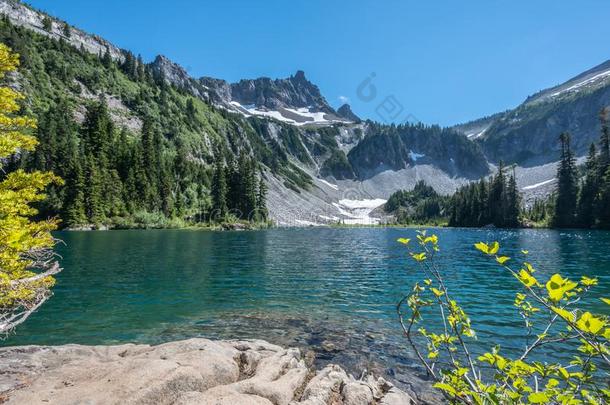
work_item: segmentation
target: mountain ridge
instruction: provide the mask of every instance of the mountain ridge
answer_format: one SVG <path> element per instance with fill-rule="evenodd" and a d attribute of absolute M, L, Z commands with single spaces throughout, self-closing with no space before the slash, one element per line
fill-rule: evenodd
<path fill-rule="evenodd" d="M 261 164 L 269 187 L 269 205 L 273 219 L 284 224 L 326 223 L 350 218 L 349 208 L 355 205 L 343 201 L 384 199 L 398 189 L 410 189 L 423 178 L 441 194 L 449 194 L 457 187 L 493 171 L 487 162 L 496 163 L 502 158 L 522 165 L 516 169 L 519 186 L 529 194 L 548 192 L 549 179 L 554 175 L 554 151 L 549 149 L 556 132 L 571 125 L 595 122 L 597 114 L 591 114 L 591 100 L 606 106 L 610 91 L 605 81 L 589 80 L 605 71 L 594 68 L 563 84 L 566 89 L 554 102 L 538 102 L 534 97 L 518 108 L 450 128 L 421 125 L 386 125 L 359 119 L 347 105 L 335 110 L 329 105 L 319 88 L 308 80 L 304 72 L 300 71 L 284 79 L 246 79 L 233 83 L 209 77 L 194 78 L 180 65 L 159 54 L 143 71 L 151 73 L 153 77 L 147 79 L 155 92 L 165 92 L 163 82 L 177 88 L 179 100 L 171 108 L 171 114 L 179 115 L 180 126 L 167 125 L 168 117 L 158 113 L 166 144 L 186 145 L 189 159 L 208 168 L 220 149 L 227 156 L 249 153 Z M 128 117 L 131 121 L 144 120 L 149 113 L 138 104 L 152 96 L 145 93 L 131 94 L 130 86 L 124 87 L 87 76 L 74 78 L 79 90 L 73 94 L 77 109 L 93 97 L 103 96 L 121 108 L 110 108 L 114 117 Z M 96 48 L 81 47 L 77 42 L 68 42 L 71 47 L 90 53 L 81 63 L 95 63 L 95 68 L 117 79 L 115 68 L 126 72 L 127 78 L 117 77 L 121 80 L 142 80 L 142 73 L 136 74 L 127 65 L 134 56 L 96 36 L 82 37 L 78 33 L 78 41 L 95 43 Z M 53 46 L 61 50 L 67 42 L 57 32 L 63 23 L 54 19 L 52 33 L 38 27 L 44 17 L 30 18 L 27 6 L 13 0 L 0 0 L 0 13 L 8 12 L 10 21 L 56 41 Z M 597 135 L 593 123 L 576 135 L 578 149 Z M 45 67 L 51 75 L 60 72 L 54 66 L 66 63 L 49 54 L 54 62 Z M 156 110 L 168 110 L 162 97 L 158 104 L 146 104 Z M 531 137 L 530 128 L 538 130 L 543 136 Z M 588 80 L 577 92 L 569 88 Z M 556 126 L 549 128 L 546 122 L 555 118 Z M 107 52 L 114 63 L 104 61 Z M 518 124 L 520 120 L 527 123 L 524 130 Z M 105 49 L 118 49 L 116 56 Z M 141 130 L 139 125 L 129 129 L 137 132 Z M 194 103 L 188 97 L 194 97 L 202 103 Z M 557 118 L 568 116 L 565 124 Z M 540 156 L 539 162 L 533 161 L 532 156 Z M 42 105 L 54 102 L 45 98 Z M 72 33 L 79 32 L 83 32 L 71 26 Z"/>

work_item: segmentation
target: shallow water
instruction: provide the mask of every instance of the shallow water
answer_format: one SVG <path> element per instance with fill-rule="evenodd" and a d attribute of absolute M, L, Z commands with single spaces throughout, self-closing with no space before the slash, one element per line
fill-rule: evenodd
<path fill-rule="evenodd" d="M 2 345 L 79 343 L 84 344 L 107 344 L 129 342 L 153 343 L 197 336 L 219 338 L 262 338 L 279 344 L 309 347 L 316 351 L 319 363 L 338 362 L 351 370 L 374 369 L 401 381 L 410 369 L 419 370 L 413 355 L 408 348 L 396 320 L 395 303 L 422 277 L 406 254 L 404 247 L 396 242 L 397 237 L 414 237 L 415 230 L 370 228 L 350 229 L 309 228 L 305 229 L 280 229 L 248 232 L 156 231 L 67 232 L 57 234 L 66 244 L 59 248 L 63 270 L 59 277 L 54 296 Z M 561 273 L 576 278 L 584 274 L 600 277 L 600 284 L 594 296 L 610 296 L 610 232 L 588 231 L 439 229 L 435 231 L 439 236 L 442 249 L 440 260 L 450 289 L 471 317 L 478 334 L 480 350 L 499 344 L 505 350 L 517 349 L 523 345 L 520 319 L 512 306 L 517 281 L 472 248 L 474 242 L 500 240 L 508 257 L 517 255 L 522 248 L 531 251 L 529 259 L 543 274 Z M 541 359 L 551 361 L 568 355 L 558 349 L 540 354 Z M 605 310 L 600 300 L 591 309 Z"/>

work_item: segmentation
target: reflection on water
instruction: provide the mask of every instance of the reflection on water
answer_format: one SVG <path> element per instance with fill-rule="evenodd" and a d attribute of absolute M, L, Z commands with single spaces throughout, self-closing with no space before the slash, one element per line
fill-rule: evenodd
<path fill-rule="evenodd" d="M 283 229 L 249 232 L 153 231 L 78 232 L 58 234 L 67 243 L 61 250 L 64 271 L 59 275 L 54 297 L 3 345 L 81 343 L 158 342 L 196 336 L 220 338 L 263 338 L 279 344 L 312 347 L 318 354 L 319 363 L 337 362 L 351 369 L 379 369 L 401 381 L 407 368 L 418 369 L 396 323 L 395 304 L 421 276 L 407 257 L 403 246 L 396 243 L 396 238 L 415 234 L 411 229 L 318 229 Z M 512 306 L 516 285 L 512 277 L 474 251 L 473 244 L 479 241 L 500 240 L 510 257 L 525 249 L 531 251 L 530 259 L 547 277 L 557 271 L 576 278 L 583 274 L 598 276 L 600 280 L 599 295 L 610 295 L 610 233 L 587 231 L 440 229 L 441 263 L 450 289 L 463 305 L 486 348 L 499 343 L 505 351 L 523 346 L 519 317 Z M 544 354 L 546 361 L 564 356 L 560 350 Z"/>

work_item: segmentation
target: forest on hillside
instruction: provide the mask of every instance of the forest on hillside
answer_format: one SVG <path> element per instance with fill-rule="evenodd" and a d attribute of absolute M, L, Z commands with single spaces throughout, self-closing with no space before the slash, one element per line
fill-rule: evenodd
<path fill-rule="evenodd" d="M 20 167 L 54 172 L 65 180 L 64 185 L 50 185 L 47 199 L 40 206 L 40 217 L 59 216 L 64 227 L 79 227 L 84 225 L 121 227 L 176 226 L 213 220 L 249 220 L 249 211 L 240 210 L 242 200 L 252 200 L 252 190 L 256 189 L 257 220 L 266 220 L 265 195 L 260 193 L 263 177 L 262 164 L 273 171 L 286 172 L 300 180 L 301 172 L 292 172 L 285 156 L 274 153 L 254 135 L 255 130 L 244 119 L 213 108 L 204 102 L 169 84 L 149 65 L 126 50 L 123 61 L 113 60 L 108 52 L 102 55 L 94 55 L 70 45 L 13 25 L 5 17 L 0 20 L 0 42 L 5 43 L 20 55 L 20 72 L 11 80 L 27 94 L 22 111 L 38 118 L 36 134 L 41 146 L 33 153 L 25 152 L 12 159 L 6 170 L 10 171 Z M 229 209 L 222 217 L 215 216 L 211 189 L 214 160 L 222 159 L 230 181 L 226 202 Z M 241 121 L 240 131 L 236 130 L 236 121 Z M 64 35 L 71 35 L 67 25 Z"/>
<path fill-rule="evenodd" d="M 601 132 L 597 144 L 591 144 L 589 154 L 583 167 L 578 167 L 571 146 L 571 138 L 569 133 L 562 133 L 557 140 L 561 145 L 561 159 L 557 166 L 557 185 L 555 193 L 545 200 L 535 200 L 529 207 L 523 204 L 521 194 L 518 189 L 514 172 L 500 163 L 498 170 L 494 175 L 461 187 L 450 197 L 440 195 L 422 181 L 418 183 L 412 191 L 399 191 L 393 194 L 385 205 L 385 211 L 394 215 L 396 222 L 406 224 L 417 224 L 444 223 L 453 227 L 482 227 L 491 225 L 501 228 L 514 228 L 524 226 L 545 226 L 557 228 L 593 228 L 610 229 L 610 135 L 609 110 L 605 109 L 600 112 Z"/>

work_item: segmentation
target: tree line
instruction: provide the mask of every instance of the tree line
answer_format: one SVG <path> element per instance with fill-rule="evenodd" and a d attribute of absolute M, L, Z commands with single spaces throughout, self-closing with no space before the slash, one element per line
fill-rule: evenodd
<path fill-rule="evenodd" d="M 571 145 L 571 138 L 569 133 L 564 133 L 560 135 L 561 149 L 561 158 L 557 172 L 557 190 L 551 222 L 552 227 L 565 228 L 579 227 L 584 228 L 610 228 L 610 126 L 608 118 L 609 111 L 607 107 L 600 112 L 601 132 L 598 144 L 591 144 L 583 170 L 579 172 Z"/>
<path fill-rule="evenodd" d="M 185 145 L 178 143 L 177 148 L 168 148 L 168 143 L 152 120 L 144 118 L 139 136 L 125 128 L 119 129 L 113 124 L 106 101 L 103 97 L 87 106 L 83 123 L 79 125 L 73 121 L 69 103 L 63 102 L 51 108 L 40 118 L 37 132 L 40 146 L 33 154 L 25 159 L 25 164 L 38 169 L 55 173 L 65 180 L 65 186 L 50 186 L 48 197 L 41 208 L 41 214 L 45 216 L 59 214 L 65 227 L 75 227 L 86 224 L 111 224 L 115 226 L 135 226 L 134 222 L 151 220 L 145 216 L 155 213 L 163 218 L 176 218 L 193 222 L 201 222 L 213 219 L 210 188 L 210 169 L 190 157 Z M 266 195 L 264 185 L 256 184 L 256 191 L 252 191 L 257 166 L 254 160 L 245 158 L 245 152 L 239 166 L 231 175 L 227 207 L 244 209 L 255 205 L 262 214 L 256 219 L 266 219 Z"/>
<path fill-rule="evenodd" d="M 478 182 L 469 184 L 458 189 L 449 202 L 449 226 L 458 227 L 477 227 L 491 225 L 498 227 L 518 227 L 520 223 L 521 196 L 518 190 L 514 172 L 507 174 L 504 165 L 500 163 L 497 173 L 488 180 L 484 178 Z"/>
<path fill-rule="evenodd" d="M 445 217 L 449 226 L 458 227 L 480 227 L 490 225 L 504 228 L 525 226 L 528 222 L 556 228 L 591 228 L 610 229 L 610 124 L 609 119 L 610 111 L 607 107 L 600 112 L 601 132 L 599 141 L 591 145 L 584 167 L 578 167 L 571 146 L 571 136 L 567 132 L 560 135 L 560 160 L 557 167 L 557 184 L 555 192 L 547 199 L 537 199 L 526 207 L 522 205 L 522 196 L 518 189 L 514 172 L 507 172 L 507 168 L 501 163 L 495 175 L 461 187 L 449 198 L 444 199 L 434 193 L 421 193 L 430 187 L 419 183 L 413 191 L 399 191 L 391 195 L 385 207 L 387 212 L 392 212 L 399 223 L 425 223 Z"/>
<path fill-rule="evenodd" d="M 258 222 L 267 220 L 268 214 L 266 203 L 267 188 L 263 176 L 257 177 L 257 166 L 254 160 L 242 153 L 236 162 L 232 154 L 225 160 L 221 153 L 217 151 L 211 186 L 212 208 L 212 215 L 217 219 L 228 219 L 232 218 L 243 219 Z"/>

